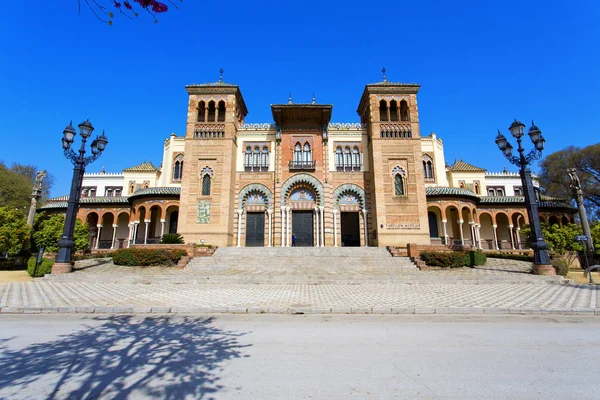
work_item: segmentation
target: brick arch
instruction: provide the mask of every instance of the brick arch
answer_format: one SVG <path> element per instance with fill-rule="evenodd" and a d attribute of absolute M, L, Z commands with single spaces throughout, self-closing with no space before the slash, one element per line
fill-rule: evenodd
<path fill-rule="evenodd" d="M 282 185 L 281 192 L 281 205 L 285 206 L 288 198 L 292 190 L 293 189 L 300 184 L 305 184 L 314 190 L 317 195 L 317 202 L 320 206 L 324 206 L 324 190 L 322 185 L 320 181 L 314 177 L 307 174 L 301 173 L 295 175 L 291 177 Z"/>
<path fill-rule="evenodd" d="M 267 209 L 273 205 L 273 196 L 271 190 L 267 186 L 257 183 L 247 185 L 240 190 L 238 197 L 238 209 L 241 210 L 244 208 L 245 201 L 249 194 L 256 191 L 260 192 L 265 196 Z"/>
<path fill-rule="evenodd" d="M 341 184 L 338 188 L 334 190 L 333 194 L 334 202 L 334 209 L 339 209 L 339 202 L 342 196 L 346 193 L 352 193 L 358 196 L 360 203 L 361 210 L 366 208 L 366 197 L 364 189 L 357 185 L 348 183 L 349 184 Z"/>

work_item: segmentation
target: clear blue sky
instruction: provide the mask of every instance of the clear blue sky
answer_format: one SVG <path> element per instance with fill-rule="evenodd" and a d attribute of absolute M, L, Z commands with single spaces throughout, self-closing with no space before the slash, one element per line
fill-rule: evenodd
<path fill-rule="evenodd" d="M 309 102 L 314 91 L 318 102 L 334 104 L 333 122 L 358 122 L 356 109 L 365 84 L 380 81 L 382 66 L 387 68 L 389 80 L 420 83 L 419 106 L 422 134 L 434 131 L 444 140 L 447 162 L 459 158 L 489 170 L 501 170 L 507 163 L 494 144 L 497 127 L 506 131 L 514 117 L 528 124 L 534 118 L 547 140 L 547 154 L 570 145 L 584 146 L 598 142 L 600 99 L 600 1 L 470 1 L 391 2 L 348 1 L 254 2 L 184 0 L 179 9 L 160 15 L 158 24 L 143 14 L 133 21 L 117 16 L 112 27 L 99 22 L 85 6 L 78 15 L 77 0 L 4 1 L 0 21 L 0 114 L 2 141 L 0 160 L 36 165 L 49 170 L 57 179 L 52 195 L 68 194 L 73 168 L 61 151 L 61 132 L 72 118 L 76 124 L 88 117 L 99 131 L 105 129 L 110 142 L 104 155 L 87 169 L 117 171 L 145 160 L 161 162 L 162 140 L 172 132 L 183 135 L 187 109 L 186 84 L 217 81 L 219 68 L 225 68 L 224 81 L 240 85 L 249 110 L 246 122 L 272 122 L 269 104 L 285 102 L 291 91 L 295 102 Z"/>

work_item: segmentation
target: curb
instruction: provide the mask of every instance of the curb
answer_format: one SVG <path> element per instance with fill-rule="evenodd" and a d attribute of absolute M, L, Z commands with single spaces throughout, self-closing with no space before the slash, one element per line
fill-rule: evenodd
<path fill-rule="evenodd" d="M 122 306 L 116 307 L 73 306 L 75 307 L 8 307 L 0 308 L 0 314 L 147 314 L 280 314 L 301 315 L 364 314 L 382 315 L 387 314 L 416 314 L 420 315 L 429 314 L 439 314 L 448 315 L 452 314 L 471 315 L 499 314 L 522 315 L 591 315 L 600 316 L 600 308 L 474 308 L 452 307 L 431 308 L 421 307 L 324 307 L 313 308 L 307 307 L 274 307 L 270 308 L 237 306 L 225 307 L 144 307 Z"/>

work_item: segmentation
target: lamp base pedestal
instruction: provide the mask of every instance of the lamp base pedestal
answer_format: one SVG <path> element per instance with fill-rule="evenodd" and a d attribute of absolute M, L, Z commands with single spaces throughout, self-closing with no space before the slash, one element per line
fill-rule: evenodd
<path fill-rule="evenodd" d="M 533 274 L 538 275 L 556 275 L 556 271 L 555 268 L 551 265 L 545 265 L 542 264 L 538 265 L 534 265 L 533 268 Z"/>
<path fill-rule="evenodd" d="M 72 271 L 72 267 L 71 263 L 54 263 L 51 269 L 51 274 L 55 275 L 60 274 L 71 273 Z"/>

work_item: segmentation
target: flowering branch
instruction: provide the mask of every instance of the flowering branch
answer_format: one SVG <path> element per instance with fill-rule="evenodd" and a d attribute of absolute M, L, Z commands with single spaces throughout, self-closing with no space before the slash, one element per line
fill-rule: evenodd
<path fill-rule="evenodd" d="M 114 13 L 108 9 L 106 5 L 101 4 L 103 1 L 111 5 L 122 15 L 130 19 L 133 17 L 138 17 L 139 15 L 135 8 L 136 7 L 143 9 L 151 15 L 155 23 L 159 22 L 155 14 L 163 13 L 168 11 L 168 7 L 165 2 L 156 0 L 125 0 L 121 1 L 115 0 L 83 0 L 83 1 L 93 13 L 96 18 L 105 23 L 112 26 L 112 21 L 114 17 Z M 176 2 L 173 2 L 178 0 L 165 0 L 176 8 L 178 8 Z M 77 0 L 79 12 L 81 11 L 81 4 L 82 0 Z M 136 6 L 132 5 L 132 2 L 139 4 Z M 181 3 L 183 0 L 179 0 Z"/>

